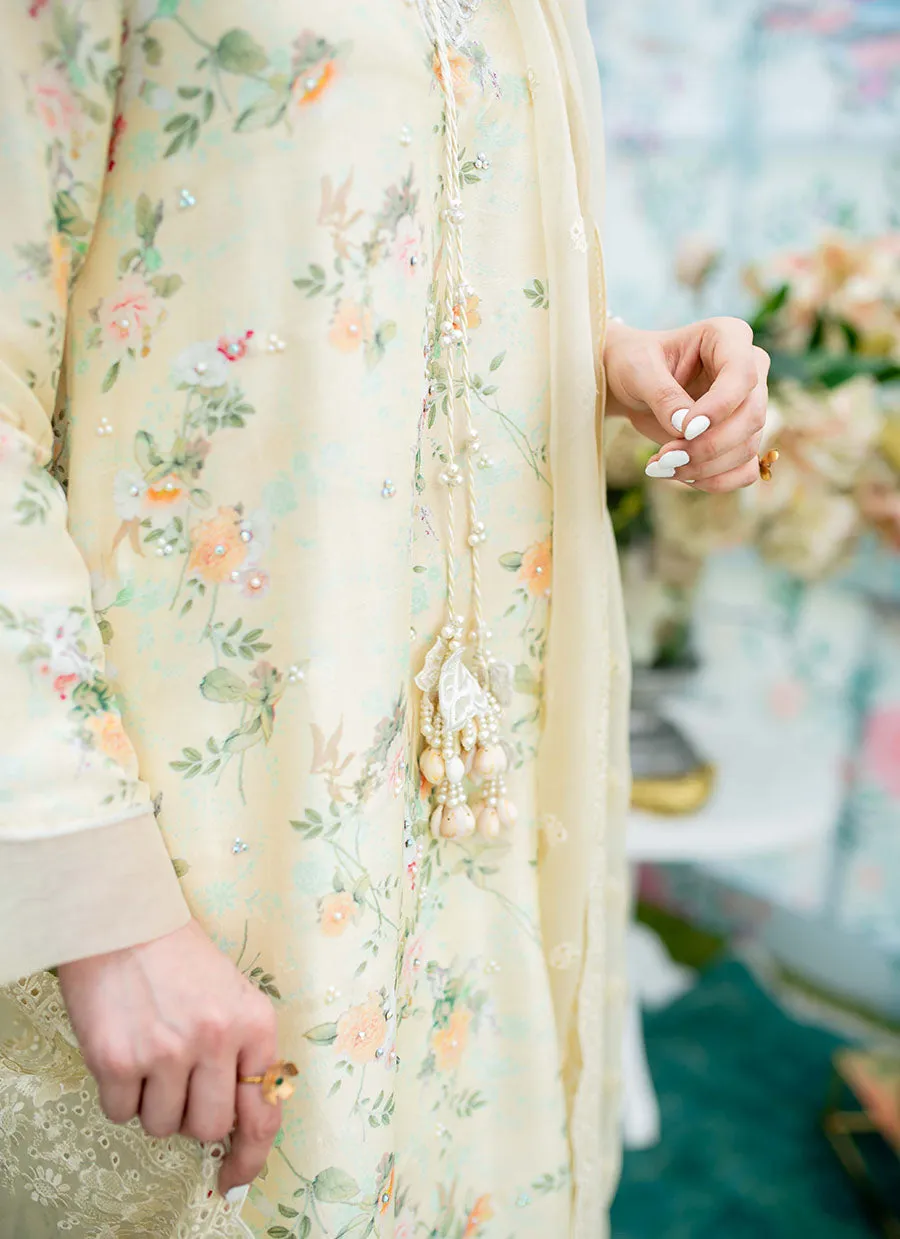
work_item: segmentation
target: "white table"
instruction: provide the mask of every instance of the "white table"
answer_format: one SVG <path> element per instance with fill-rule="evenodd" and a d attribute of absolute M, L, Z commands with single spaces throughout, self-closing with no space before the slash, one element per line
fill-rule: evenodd
<path fill-rule="evenodd" d="M 704 714 L 688 703 L 670 702 L 665 711 L 718 767 L 717 784 L 707 805 L 695 814 L 672 818 L 634 810 L 629 820 L 627 846 L 635 886 L 640 863 L 689 863 L 704 866 L 756 856 L 773 856 L 821 839 L 833 830 L 842 801 L 841 752 L 809 729 L 774 726 L 758 737 L 734 723 Z M 630 989 L 623 1049 L 623 1135 L 626 1148 L 647 1148 L 658 1142 L 660 1130 L 659 1108 L 644 1048 L 642 1006 L 651 998 L 657 1006 L 690 987 L 684 969 L 676 968 L 653 932 L 632 921 L 628 938 Z"/>

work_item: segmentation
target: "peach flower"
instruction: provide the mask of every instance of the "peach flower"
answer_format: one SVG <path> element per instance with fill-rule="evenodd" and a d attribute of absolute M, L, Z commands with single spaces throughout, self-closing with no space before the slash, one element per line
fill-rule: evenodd
<path fill-rule="evenodd" d="M 62 72 L 54 64 L 47 64 L 34 81 L 34 102 L 37 113 L 44 127 L 54 135 L 68 135 L 75 128 L 79 118 L 79 111 L 70 83 Z"/>
<path fill-rule="evenodd" d="M 469 100 L 475 92 L 476 85 L 472 78 L 472 62 L 460 52 L 452 48 L 447 51 L 453 92 L 458 105 L 463 104 Z M 432 64 L 434 75 L 443 86 L 443 74 L 440 59 L 435 51 Z"/>
<path fill-rule="evenodd" d="M 341 300 L 338 304 L 333 324 L 328 337 L 330 343 L 341 352 L 350 353 L 359 348 L 360 344 L 371 338 L 371 314 L 368 309 L 348 300 Z"/>
<path fill-rule="evenodd" d="M 466 1008 L 457 1008 L 452 1014 L 446 1027 L 436 1029 L 432 1036 L 432 1045 L 439 1070 L 446 1071 L 456 1067 L 459 1063 L 467 1043 L 469 1026 L 471 1022 L 471 1012 Z"/>
<path fill-rule="evenodd" d="M 377 1050 L 383 1046 L 387 1033 L 387 1024 L 379 994 L 372 992 L 366 1003 L 351 1008 L 342 1014 L 337 1023 L 336 1050 L 356 1064 L 362 1065 L 375 1060 Z"/>
<path fill-rule="evenodd" d="M 304 70 L 294 82 L 293 91 L 293 97 L 296 104 L 301 107 L 306 106 L 319 100 L 332 83 L 336 75 L 336 65 L 334 59 L 324 59 L 317 64 Z"/>
<path fill-rule="evenodd" d="M 529 591 L 536 596 L 545 596 L 549 594 L 552 577 L 552 545 L 551 538 L 547 537 L 543 542 L 534 544 L 526 550 L 523 556 L 520 571 L 520 576 L 527 584 Z"/>
<path fill-rule="evenodd" d="M 103 755 L 123 766 L 128 766 L 132 759 L 132 750 L 120 717 L 116 714 L 109 712 L 92 716 L 86 724 L 92 735 L 94 745 Z"/>
<path fill-rule="evenodd" d="M 176 505 L 185 500 L 187 496 L 186 489 L 180 478 L 176 474 L 171 474 L 153 484 L 146 487 L 143 498 L 147 507 L 153 509 L 165 509 Z"/>
<path fill-rule="evenodd" d="M 320 900 L 319 913 L 319 923 L 321 931 L 325 936 L 332 937 L 341 936 L 355 917 L 356 911 L 356 905 L 352 895 L 347 891 L 331 893 Z"/>
<path fill-rule="evenodd" d="M 494 1214 L 489 1195 L 482 1195 L 476 1200 L 475 1204 L 468 1217 L 462 1239 L 471 1239 L 479 1233 L 484 1224 L 493 1218 Z"/>
<path fill-rule="evenodd" d="M 140 345 L 145 327 L 149 328 L 151 319 L 156 317 L 157 309 L 155 295 L 141 275 L 131 274 L 120 281 L 114 293 L 101 300 L 98 311 L 101 330 L 106 342 L 122 350 Z"/>
<path fill-rule="evenodd" d="M 192 547 L 188 563 L 188 569 L 209 583 L 219 584 L 225 582 L 240 566 L 246 557 L 246 545 L 240 538 L 240 516 L 234 508 L 220 507 L 217 516 L 197 526 L 192 533 Z"/>

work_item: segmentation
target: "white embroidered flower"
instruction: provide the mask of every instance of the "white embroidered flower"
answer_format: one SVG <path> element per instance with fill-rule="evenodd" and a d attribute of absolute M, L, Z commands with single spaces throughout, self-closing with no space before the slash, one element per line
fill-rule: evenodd
<path fill-rule="evenodd" d="M 61 1175 L 41 1166 L 37 1166 L 30 1171 L 32 1181 L 30 1194 L 32 1200 L 44 1206 L 57 1203 L 65 1193 L 69 1192 L 69 1186 L 63 1180 Z"/>
<path fill-rule="evenodd" d="M 584 223 L 583 219 L 579 217 L 571 226 L 570 231 L 570 236 L 572 244 L 576 251 L 583 253 L 587 253 L 587 242 Z"/>
<path fill-rule="evenodd" d="M 554 847 L 565 842 L 568 838 L 568 832 L 558 817 L 551 814 L 545 814 L 542 823 L 544 833 L 548 846 Z"/>
<path fill-rule="evenodd" d="M 212 341 L 205 341 L 191 345 L 182 351 L 173 363 L 172 373 L 174 382 L 179 386 L 197 387 L 206 390 L 225 385 L 228 380 L 228 359 L 219 351 L 217 343 Z"/>
<path fill-rule="evenodd" d="M 579 950 L 573 943 L 563 942 L 556 945 L 548 954 L 548 961 L 551 967 L 561 971 L 569 970 L 579 957 Z"/>
<path fill-rule="evenodd" d="M 113 501 L 116 512 L 122 520 L 131 520 L 139 517 L 142 513 L 142 504 L 146 489 L 143 477 L 135 471 L 127 470 L 119 470 L 115 476 L 113 483 Z"/>

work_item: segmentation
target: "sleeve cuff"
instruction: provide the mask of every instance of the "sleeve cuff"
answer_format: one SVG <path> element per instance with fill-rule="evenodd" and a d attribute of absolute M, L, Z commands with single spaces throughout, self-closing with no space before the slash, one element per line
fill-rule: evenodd
<path fill-rule="evenodd" d="M 68 834 L 28 841 L 0 841 L 0 984 L 59 964 L 132 946 L 167 934 L 189 922 L 190 913 L 155 818 L 150 814 Z"/>

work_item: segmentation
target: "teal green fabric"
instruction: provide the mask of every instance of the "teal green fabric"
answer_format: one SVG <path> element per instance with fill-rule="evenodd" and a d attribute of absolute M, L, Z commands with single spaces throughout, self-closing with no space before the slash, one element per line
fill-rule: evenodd
<path fill-rule="evenodd" d="M 841 1043 L 826 1032 L 793 1022 L 762 992 L 745 968 L 733 960 L 710 967 L 693 990 L 667 1009 L 646 1016 L 646 1043 L 662 1112 L 662 1141 L 656 1149 L 626 1154 L 622 1183 L 613 1210 L 613 1239 L 796 1239 L 803 1234 L 819 1239 L 871 1239 L 872 1235 L 851 1190 L 818 1124 L 829 1084 L 831 1052 Z"/>

